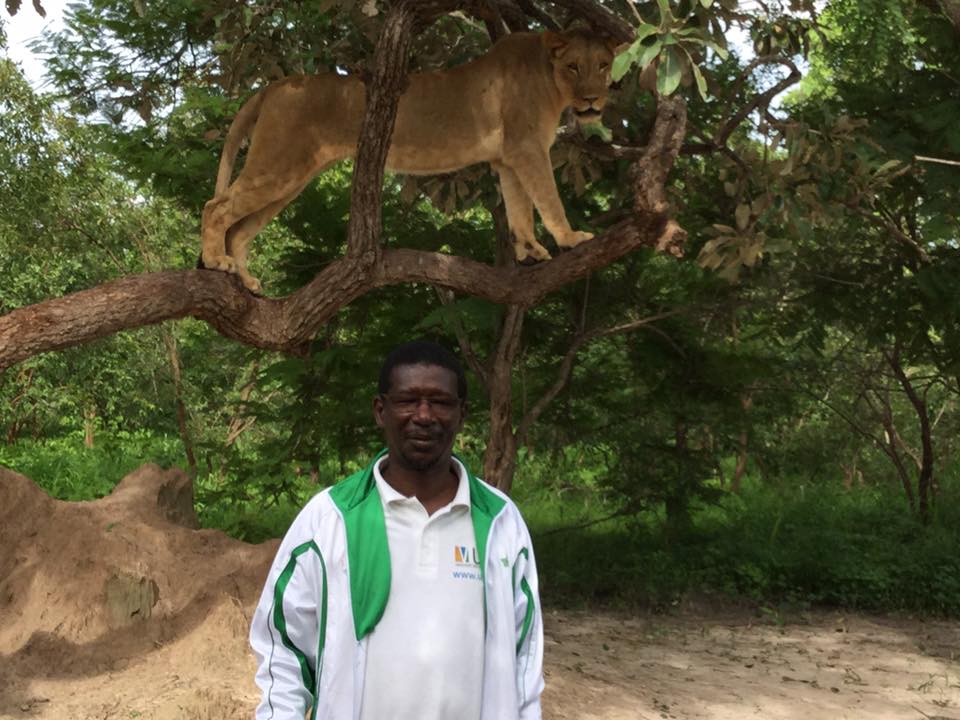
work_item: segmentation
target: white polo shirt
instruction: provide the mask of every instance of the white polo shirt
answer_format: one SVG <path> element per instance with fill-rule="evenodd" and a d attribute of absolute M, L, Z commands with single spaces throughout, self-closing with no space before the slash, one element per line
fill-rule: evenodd
<path fill-rule="evenodd" d="M 405 497 L 384 480 L 378 462 L 373 472 L 383 505 L 391 562 L 391 588 L 383 617 L 368 637 L 365 678 L 360 716 L 361 720 L 479 720 L 481 712 L 485 620 L 483 587 L 470 508 L 470 495 L 467 474 L 461 463 L 453 459 L 460 482 L 453 501 L 429 516 L 417 497 Z"/>

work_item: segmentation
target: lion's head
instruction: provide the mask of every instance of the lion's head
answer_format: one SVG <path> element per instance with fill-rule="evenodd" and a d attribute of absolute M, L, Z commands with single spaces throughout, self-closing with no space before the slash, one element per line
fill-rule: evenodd
<path fill-rule="evenodd" d="M 616 52 L 617 44 L 612 38 L 603 39 L 581 29 L 558 33 L 547 31 L 542 34 L 543 41 L 550 52 L 555 82 L 562 93 L 568 99 L 579 124 L 597 123 L 607 98 L 612 60 Z"/>

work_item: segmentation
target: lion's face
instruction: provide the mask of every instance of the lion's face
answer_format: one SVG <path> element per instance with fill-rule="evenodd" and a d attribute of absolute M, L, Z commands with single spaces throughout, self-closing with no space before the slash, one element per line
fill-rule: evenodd
<path fill-rule="evenodd" d="M 592 37 L 580 32 L 564 33 L 544 33 L 544 41 L 550 50 L 555 82 L 562 93 L 568 98 L 579 124 L 597 123 L 606 100 L 611 79 L 610 73 L 615 47 L 613 42 Z"/>

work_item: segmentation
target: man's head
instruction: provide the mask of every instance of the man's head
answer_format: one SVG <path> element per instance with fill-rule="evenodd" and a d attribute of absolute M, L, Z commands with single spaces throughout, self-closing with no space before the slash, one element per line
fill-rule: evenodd
<path fill-rule="evenodd" d="M 466 410 L 466 381 L 462 366 L 449 350 L 433 342 L 418 340 L 401 345 L 389 353 L 381 369 L 378 392 L 373 404 L 375 421 L 384 431 L 391 461 L 407 469 L 422 472 L 449 466 L 452 444 L 464 421 Z"/>

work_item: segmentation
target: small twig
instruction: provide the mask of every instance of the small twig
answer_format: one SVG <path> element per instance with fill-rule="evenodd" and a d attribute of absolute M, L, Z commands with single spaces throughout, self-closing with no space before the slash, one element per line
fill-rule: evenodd
<path fill-rule="evenodd" d="M 574 525 L 555 528 L 540 534 L 540 538 L 564 532 L 583 529 L 620 517 L 636 515 L 639 511 L 635 509 L 621 509 L 610 515 L 588 521 Z"/>
<path fill-rule="evenodd" d="M 949 160 L 945 159 L 919 155 L 915 155 L 913 160 L 919 161 L 943 164 L 947 165 L 956 166 L 960 166 L 960 161 Z"/>

